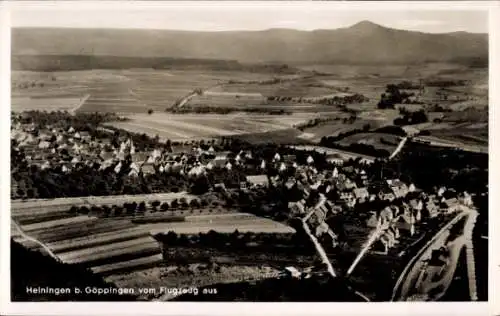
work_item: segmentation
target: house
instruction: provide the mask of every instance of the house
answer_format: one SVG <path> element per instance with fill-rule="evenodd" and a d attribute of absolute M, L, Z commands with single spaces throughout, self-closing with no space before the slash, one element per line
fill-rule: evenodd
<path fill-rule="evenodd" d="M 312 156 L 308 156 L 306 162 L 309 164 L 313 164 L 314 162 L 314 160 Z"/>
<path fill-rule="evenodd" d="M 216 155 L 215 159 L 218 160 L 218 159 L 221 160 L 226 160 L 230 157 L 228 156 L 232 153 L 229 151 L 222 151 L 224 152 L 220 152 L 216 153 Z"/>
<path fill-rule="evenodd" d="M 377 195 L 380 200 L 387 201 L 392 201 L 396 198 L 392 190 L 386 187 L 382 187 Z"/>
<path fill-rule="evenodd" d="M 295 179 L 294 178 L 290 178 L 286 181 L 285 186 L 288 190 L 291 190 L 296 184 L 297 183 Z"/>
<path fill-rule="evenodd" d="M 246 176 L 246 180 L 254 187 L 268 187 L 269 185 L 269 180 L 267 176 L 268 175 L 254 175 L 252 176 Z"/>
<path fill-rule="evenodd" d="M 379 216 L 380 218 L 381 224 L 386 225 L 387 225 L 392 222 L 395 216 L 394 211 L 390 206 L 386 207 L 381 211 Z"/>
<path fill-rule="evenodd" d="M 330 228 L 326 222 L 322 221 L 321 222 L 318 226 L 316 226 L 314 235 L 317 237 L 321 237 L 324 234 L 329 232 Z"/>
<path fill-rule="evenodd" d="M 387 183 L 388 185 L 392 191 L 396 198 L 404 197 L 409 191 L 407 185 L 401 181 L 397 179 L 392 179 L 394 180 L 387 180 Z"/>
<path fill-rule="evenodd" d="M 429 199 L 428 201 L 424 203 L 424 208 L 422 213 L 422 217 L 426 217 L 433 218 L 437 216 L 439 212 L 439 208 L 438 205 L 435 204 L 433 199 Z"/>
<path fill-rule="evenodd" d="M 384 236 L 382 236 L 376 240 L 373 244 L 371 248 L 373 252 L 378 253 L 387 254 L 389 249 L 388 241 L 386 237 Z"/>
<path fill-rule="evenodd" d="M 56 139 L 56 143 L 61 144 L 65 142 L 66 140 L 64 136 L 60 134 L 58 135 L 57 135 Z"/>
<path fill-rule="evenodd" d="M 279 170 L 281 172 L 283 172 L 287 170 L 287 167 L 285 163 L 283 161 L 280 165 Z"/>
<path fill-rule="evenodd" d="M 440 197 L 446 192 L 446 188 L 444 187 L 440 187 L 437 192 L 437 196 Z"/>
<path fill-rule="evenodd" d="M 350 207 L 354 207 L 356 204 L 356 199 L 352 191 L 345 191 L 340 193 L 340 199 L 346 206 Z"/>
<path fill-rule="evenodd" d="M 353 191 L 354 196 L 356 199 L 358 203 L 363 203 L 367 201 L 368 201 L 369 197 L 370 196 L 368 191 L 367 188 L 363 187 L 361 188 L 355 188 Z"/>
<path fill-rule="evenodd" d="M 290 211 L 292 215 L 296 215 L 305 214 L 305 201 L 303 200 L 299 200 L 301 201 L 293 202 L 289 202 L 288 204 L 288 208 Z"/>
<path fill-rule="evenodd" d="M 65 173 L 69 173 L 71 170 L 71 166 L 69 165 L 64 164 L 63 166 L 62 164 L 61 171 Z"/>
<path fill-rule="evenodd" d="M 339 166 L 343 165 L 344 161 L 342 157 L 338 154 L 328 154 L 326 157 L 326 161 L 329 163 L 334 164 L 338 166 Z"/>
<path fill-rule="evenodd" d="M 131 158 L 132 162 L 137 164 L 141 164 L 147 161 L 149 154 L 145 152 L 136 152 L 132 154 L 131 153 Z"/>
<path fill-rule="evenodd" d="M 296 155 L 284 155 L 283 158 L 283 162 L 290 164 L 291 164 L 297 161 Z"/>
<path fill-rule="evenodd" d="M 107 151 L 101 151 L 99 155 L 99 158 L 104 161 L 106 161 L 114 158 L 114 156 L 113 152 Z"/>
<path fill-rule="evenodd" d="M 414 228 L 415 220 L 415 219 L 412 214 L 404 214 L 400 216 L 399 216 L 396 222 L 396 228 L 398 228 L 401 234 L 402 233 L 409 234 L 410 236 L 414 235 L 415 231 L 415 226 Z"/>
<path fill-rule="evenodd" d="M 334 214 L 342 212 L 342 208 L 341 205 L 335 204 L 331 201 L 330 200 L 326 200 L 324 205 L 328 210 Z"/>
<path fill-rule="evenodd" d="M 338 169 L 335 167 L 332 173 L 332 177 L 335 178 L 337 178 L 339 175 Z"/>
<path fill-rule="evenodd" d="M 288 277 L 296 278 L 300 278 L 302 275 L 302 274 L 299 270 L 294 267 L 286 267 L 284 271 L 284 275 Z"/>
<path fill-rule="evenodd" d="M 89 132 L 85 131 L 81 131 L 80 134 L 80 138 L 85 141 L 90 141 L 92 138 Z"/>
<path fill-rule="evenodd" d="M 459 202 L 460 203 L 466 206 L 471 206 L 473 205 L 472 196 L 466 192 L 461 193 L 463 194 L 459 194 L 458 198 Z"/>
<path fill-rule="evenodd" d="M 140 172 L 140 168 L 137 163 L 132 162 L 129 166 L 130 169 L 134 170 L 138 173 Z"/>
<path fill-rule="evenodd" d="M 414 184 L 412 183 L 411 183 L 408 188 L 408 191 L 411 192 L 415 192 L 417 190 Z"/>
<path fill-rule="evenodd" d="M 209 163 L 211 164 L 213 168 L 224 168 L 228 162 L 225 158 L 223 158 L 221 159 L 217 158 L 213 160 Z"/>
<path fill-rule="evenodd" d="M 387 240 L 387 244 L 389 248 L 390 248 L 394 247 L 396 243 L 396 239 L 394 233 L 389 229 L 387 229 L 383 234 L 382 236 Z"/>
<path fill-rule="evenodd" d="M 48 149 L 51 145 L 51 143 L 47 141 L 42 141 L 38 144 L 38 148 L 43 149 Z"/>
<path fill-rule="evenodd" d="M 451 213 L 455 211 L 456 211 L 459 205 L 459 201 L 457 198 L 445 199 L 443 198 L 440 203 L 440 211 L 444 213 Z"/>
<path fill-rule="evenodd" d="M 188 175 L 193 176 L 198 176 L 204 173 L 205 172 L 205 168 L 200 164 L 199 163 L 190 170 L 189 169 Z"/>
<path fill-rule="evenodd" d="M 280 157 L 279 153 L 276 153 L 273 159 L 273 161 L 275 161 L 276 162 L 281 160 L 281 155 Z"/>
<path fill-rule="evenodd" d="M 412 209 L 421 211 L 422 210 L 424 206 L 422 200 L 418 199 L 413 199 L 409 201 L 409 204 Z"/>
<path fill-rule="evenodd" d="M 156 172 L 156 170 L 153 164 L 149 163 L 146 163 L 142 165 L 140 171 L 141 169 L 141 173 L 146 174 L 155 174 Z"/>
<path fill-rule="evenodd" d="M 128 176 L 133 177 L 138 177 L 139 174 L 136 169 L 131 169 L 128 175 Z"/>

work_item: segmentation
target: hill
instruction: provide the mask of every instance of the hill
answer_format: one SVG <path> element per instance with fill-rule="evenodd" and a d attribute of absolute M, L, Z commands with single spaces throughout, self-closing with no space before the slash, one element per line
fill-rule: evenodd
<path fill-rule="evenodd" d="M 367 21 L 363 21 L 347 28 L 327 30 L 302 31 L 289 29 L 272 29 L 261 31 L 240 31 L 204 32 L 160 30 L 118 29 L 27 28 L 13 28 L 12 36 L 13 69 L 25 69 L 23 61 L 38 55 L 84 56 L 139 57 L 143 59 L 164 57 L 175 58 L 228 60 L 243 63 L 266 63 L 279 61 L 281 63 L 370 63 L 411 64 L 432 61 L 443 62 L 488 60 L 488 34 L 477 34 L 462 32 L 439 34 L 433 34 L 388 28 Z M 154 61 L 149 62 L 154 65 Z"/>

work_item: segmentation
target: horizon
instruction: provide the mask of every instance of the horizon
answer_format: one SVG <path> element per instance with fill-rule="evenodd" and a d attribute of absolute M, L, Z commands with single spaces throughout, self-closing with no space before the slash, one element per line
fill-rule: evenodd
<path fill-rule="evenodd" d="M 280 27 L 275 27 L 262 29 L 244 30 L 246 29 L 223 30 L 215 31 L 217 30 L 196 30 L 174 29 L 168 29 L 164 28 L 160 29 L 154 28 L 142 28 L 100 27 L 84 27 L 60 26 L 56 27 L 38 26 L 24 26 L 12 27 L 12 29 L 62 29 L 85 30 L 109 30 L 132 31 L 161 31 L 184 32 L 214 33 L 249 32 L 283 31 L 292 31 L 310 33 L 320 31 L 332 31 L 342 29 L 348 29 L 354 27 L 359 24 L 368 22 L 376 26 L 388 29 L 398 30 L 412 32 L 416 32 L 428 34 L 447 34 L 458 33 L 481 34 L 488 34 L 488 32 L 474 32 L 461 30 L 444 32 L 429 32 L 397 28 L 391 27 L 368 20 L 362 20 L 349 26 L 343 27 L 324 29 L 326 28 L 306 30 L 294 28 Z"/>
<path fill-rule="evenodd" d="M 315 7 L 308 8 L 307 12 L 298 11 L 293 8 L 255 7 L 244 10 L 238 7 L 223 7 L 216 11 L 214 7 L 207 7 L 199 8 L 187 6 L 182 8 L 178 7 L 171 7 L 166 10 L 95 10 L 85 10 L 76 16 L 74 10 L 56 10 L 48 7 L 25 10 L 13 10 L 11 20 L 13 29 L 26 28 L 83 29 L 149 30 L 154 31 L 163 30 L 167 31 L 202 32 L 238 32 L 280 30 L 291 30 L 307 32 L 348 28 L 364 21 L 379 25 L 386 28 L 434 34 L 461 32 L 488 34 L 488 14 L 483 11 L 379 11 L 351 11 L 319 10 Z"/>

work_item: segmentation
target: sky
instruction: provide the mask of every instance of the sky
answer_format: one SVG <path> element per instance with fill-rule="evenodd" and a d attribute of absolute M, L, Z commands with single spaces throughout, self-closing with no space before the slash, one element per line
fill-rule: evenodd
<path fill-rule="evenodd" d="M 23 7 L 11 11 L 11 26 L 16 27 L 63 27 L 86 28 L 138 28 L 204 31 L 253 30 L 262 30 L 272 28 L 289 28 L 301 30 L 332 29 L 350 26 L 365 19 L 387 27 L 433 33 L 464 31 L 476 33 L 488 33 L 488 15 L 486 11 L 478 11 L 436 10 L 432 11 L 391 9 L 383 11 L 377 10 L 366 11 L 341 9 L 322 5 L 295 6 L 275 5 L 248 5 L 244 6 L 232 5 L 218 5 L 192 6 L 186 5 L 173 5 L 145 8 L 127 6 L 99 7 L 82 7 L 78 8 L 60 7 L 56 10 L 53 6 L 44 6 L 35 8 Z"/>

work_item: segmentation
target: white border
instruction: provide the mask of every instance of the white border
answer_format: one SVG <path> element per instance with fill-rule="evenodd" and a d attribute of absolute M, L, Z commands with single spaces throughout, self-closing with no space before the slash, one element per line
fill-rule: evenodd
<path fill-rule="evenodd" d="M 498 181 L 499 170 L 493 162 L 499 140 L 495 136 L 495 124 L 490 124 L 490 179 L 490 211 L 489 252 L 490 258 L 489 303 L 319 303 L 162 303 L 143 303 L 139 302 L 121 303 L 10 303 L 10 297 L 9 222 L 10 214 L 10 140 L 10 106 L 10 54 L 10 44 L 9 11 L 14 10 L 21 10 L 35 6 L 50 10 L 67 9 L 80 11 L 88 9 L 112 10 L 116 8 L 131 10 L 139 8 L 157 10 L 175 6 L 183 7 L 190 6 L 237 6 L 243 10 L 248 7 L 290 6 L 302 11 L 310 6 L 339 10 L 355 10 L 359 11 L 380 10 L 392 11 L 397 10 L 488 10 L 490 14 L 489 22 L 490 44 L 490 122 L 500 121 L 500 110 L 496 108 L 500 100 L 499 73 L 500 65 L 497 60 L 500 55 L 499 35 L 500 25 L 500 7 L 498 1 L 475 1 L 453 2 L 434 1 L 418 2 L 314 2 L 259 2 L 255 1 L 243 2 L 183 2 L 77 1 L 46 1 L 42 2 L 32 1 L 9 2 L 0 3 L 0 29 L 1 33 L 0 50 L 1 61 L 0 66 L 0 107 L 2 123 L 0 127 L 0 148 L 5 149 L 0 156 L 1 169 L 0 182 L 0 217 L 1 223 L 0 248 L 1 252 L 0 314 L 9 315 L 100 315 L 104 314 L 129 315 L 143 314 L 160 315 L 250 315 L 258 314 L 317 315 L 443 315 L 489 315 L 500 314 L 500 308 L 493 304 L 500 294 L 494 280 L 500 280 L 499 258 L 497 253 L 499 242 L 498 237 L 493 228 L 498 221 L 497 209 Z"/>

